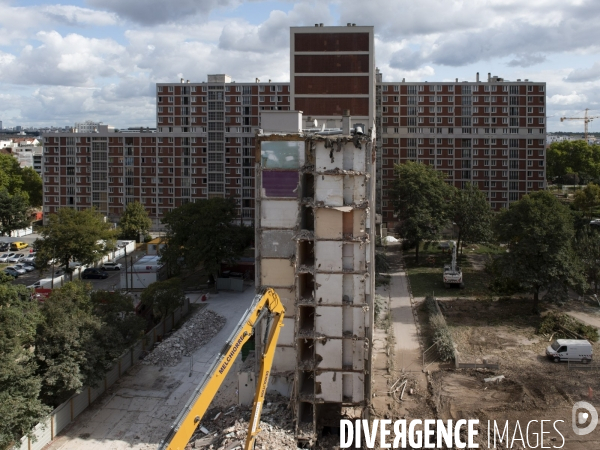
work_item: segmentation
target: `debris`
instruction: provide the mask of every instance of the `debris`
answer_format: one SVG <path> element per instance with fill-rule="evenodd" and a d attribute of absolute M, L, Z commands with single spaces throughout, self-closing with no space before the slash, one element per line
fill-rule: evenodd
<path fill-rule="evenodd" d="M 289 406 L 289 399 L 277 394 L 268 394 L 265 403 L 271 414 L 262 414 L 259 426 L 261 430 L 257 436 L 255 450 L 279 450 L 296 449 L 295 426 L 292 411 Z M 213 417 L 210 427 L 215 429 L 216 433 L 212 441 L 205 447 L 200 447 L 196 443 L 195 448 L 209 448 L 222 450 L 240 448 L 247 435 L 249 421 L 251 413 L 251 406 L 241 406 L 235 408 L 218 410 L 214 409 L 207 411 L 206 417 Z M 202 427 L 199 428 L 190 442 L 198 442 Z"/>
<path fill-rule="evenodd" d="M 183 356 L 189 356 L 197 349 L 201 347 L 213 338 L 222 328 L 226 322 L 225 318 L 209 310 L 203 309 L 198 311 L 188 320 L 184 323 L 182 327 L 157 345 L 152 352 L 147 355 L 141 363 L 148 365 L 153 364 L 163 367 L 177 365 Z"/>
<path fill-rule="evenodd" d="M 484 382 L 488 383 L 489 382 L 499 382 L 505 378 L 504 375 L 501 375 L 497 376 L 488 378 L 484 378 Z"/>
<path fill-rule="evenodd" d="M 205 427 L 201 426 L 200 429 L 200 431 L 207 435 L 209 434 L 209 432 Z"/>

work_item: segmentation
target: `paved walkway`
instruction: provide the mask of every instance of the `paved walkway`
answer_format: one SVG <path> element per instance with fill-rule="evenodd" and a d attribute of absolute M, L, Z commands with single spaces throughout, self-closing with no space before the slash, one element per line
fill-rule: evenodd
<path fill-rule="evenodd" d="M 137 364 L 106 393 L 50 444 L 45 448 L 66 450 L 121 449 L 156 449 L 159 443 L 166 435 L 171 425 L 203 377 L 206 370 L 222 349 L 225 342 L 250 304 L 254 295 L 254 287 L 248 287 L 244 293 L 223 292 L 212 296 L 208 302 L 208 308 L 227 318 L 224 328 L 208 343 L 193 354 L 192 358 L 186 357 L 175 367 L 160 368 L 156 366 Z M 193 302 L 198 300 L 189 296 Z"/>
<path fill-rule="evenodd" d="M 388 248 L 387 252 L 390 260 L 390 270 L 389 274 L 391 277 L 389 290 L 390 302 L 390 306 L 393 323 L 393 329 L 395 340 L 395 361 L 397 370 L 402 370 L 419 371 L 422 367 L 419 365 L 421 352 L 415 321 L 411 305 L 407 274 L 401 266 L 401 261 L 400 254 L 401 250 L 400 243 L 388 244 Z"/>

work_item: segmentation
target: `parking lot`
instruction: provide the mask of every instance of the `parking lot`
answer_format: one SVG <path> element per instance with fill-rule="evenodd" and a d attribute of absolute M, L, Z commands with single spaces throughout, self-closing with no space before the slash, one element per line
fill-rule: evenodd
<path fill-rule="evenodd" d="M 94 290 L 117 290 L 121 288 L 121 270 L 111 270 L 106 272 L 109 278 L 103 279 L 86 279 L 85 281 L 91 283 Z M 13 280 L 14 284 L 29 286 L 41 279 L 48 279 L 52 278 L 52 269 L 50 268 L 41 272 L 37 269 L 31 272 L 24 274 Z M 35 234 L 25 236 L 16 238 L 6 237 L 0 238 L 0 242 L 13 242 L 18 241 L 25 242 L 30 245 L 41 236 Z M 61 281 L 60 277 L 63 273 L 56 265 L 54 269 L 55 280 L 54 287 L 59 287 L 63 284 L 71 280 L 67 277 Z M 142 251 L 136 251 L 127 256 L 128 264 L 136 261 L 146 253 Z M 15 252 L 16 253 L 29 254 L 31 247 Z M 123 265 L 123 271 L 125 268 L 125 258 L 121 258 L 116 261 Z M 0 271 L 13 264 L 0 264 Z M 79 275 L 73 274 L 73 280 L 78 279 Z M 1 253 L 12 253 L 13 251 L 9 250 Z"/>

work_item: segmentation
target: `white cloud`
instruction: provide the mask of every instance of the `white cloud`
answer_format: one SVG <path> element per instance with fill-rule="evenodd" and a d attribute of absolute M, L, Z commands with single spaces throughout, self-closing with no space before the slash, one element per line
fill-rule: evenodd
<path fill-rule="evenodd" d="M 573 93 L 565 95 L 557 94 L 548 97 L 548 104 L 555 105 L 574 105 L 579 104 L 577 105 L 585 104 L 588 100 L 586 96 L 582 94 L 578 94 L 577 92 L 573 92 Z"/>
<path fill-rule="evenodd" d="M 177 20 L 184 21 L 192 19 L 197 20 L 207 18 L 211 11 L 220 7 L 222 8 L 238 4 L 236 0 L 179 0 L 175 1 L 167 0 L 88 0 L 88 3 L 92 6 L 113 11 L 123 18 L 144 25 L 153 25 L 172 22 Z"/>
<path fill-rule="evenodd" d="M 118 23 L 118 18 L 116 14 L 108 12 L 79 7 L 71 5 L 47 5 L 42 7 L 38 10 L 54 22 L 73 26 L 77 25 L 104 26 L 114 25 Z"/>
<path fill-rule="evenodd" d="M 0 58 L 0 82 L 25 85 L 32 84 L 45 85 L 92 86 L 94 78 L 101 77 L 110 77 L 125 73 L 132 68 L 127 61 L 125 48 L 110 39 L 99 39 L 87 38 L 77 34 L 70 34 L 64 37 L 55 31 L 47 32 L 42 31 L 36 34 L 36 39 L 42 43 L 36 46 L 26 45 L 18 55 L 10 55 Z"/>
<path fill-rule="evenodd" d="M 549 129 L 565 129 L 582 125 L 559 123 L 559 116 L 575 116 L 586 108 L 600 108 L 600 29 L 597 25 L 600 3 L 596 0 L 529 0 L 526 7 L 518 0 L 423 0 L 416 2 L 392 0 L 335 0 L 331 3 L 308 0 L 285 3 L 280 10 L 261 13 L 269 4 L 258 1 L 237 10 L 244 0 L 183 0 L 176 2 L 161 0 L 87 0 L 86 7 L 63 4 L 16 6 L 16 2 L 0 0 L 0 89 L 5 126 L 13 119 L 28 123 L 55 123 L 89 119 L 106 121 L 117 126 L 142 125 L 151 126 L 154 122 L 154 86 L 156 82 L 177 81 L 182 76 L 193 81 L 204 81 L 209 73 L 228 73 L 236 81 L 266 80 L 289 81 L 289 27 L 322 23 L 329 25 L 351 23 L 374 25 L 376 62 L 386 81 L 426 81 L 462 79 L 477 72 L 497 74 L 508 79 L 524 78 L 547 82 Z"/>

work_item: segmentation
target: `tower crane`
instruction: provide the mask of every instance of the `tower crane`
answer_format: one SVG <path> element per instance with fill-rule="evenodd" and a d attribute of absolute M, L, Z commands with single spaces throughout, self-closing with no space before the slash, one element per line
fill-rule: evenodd
<path fill-rule="evenodd" d="M 586 107 L 584 117 L 561 117 L 560 120 L 562 122 L 565 120 L 583 120 L 584 122 L 584 138 L 587 142 L 588 136 L 588 125 L 592 120 L 596 118 L 600 118 L 600 116 L 588 116 L 588 111 L 590 110 Z"/>

